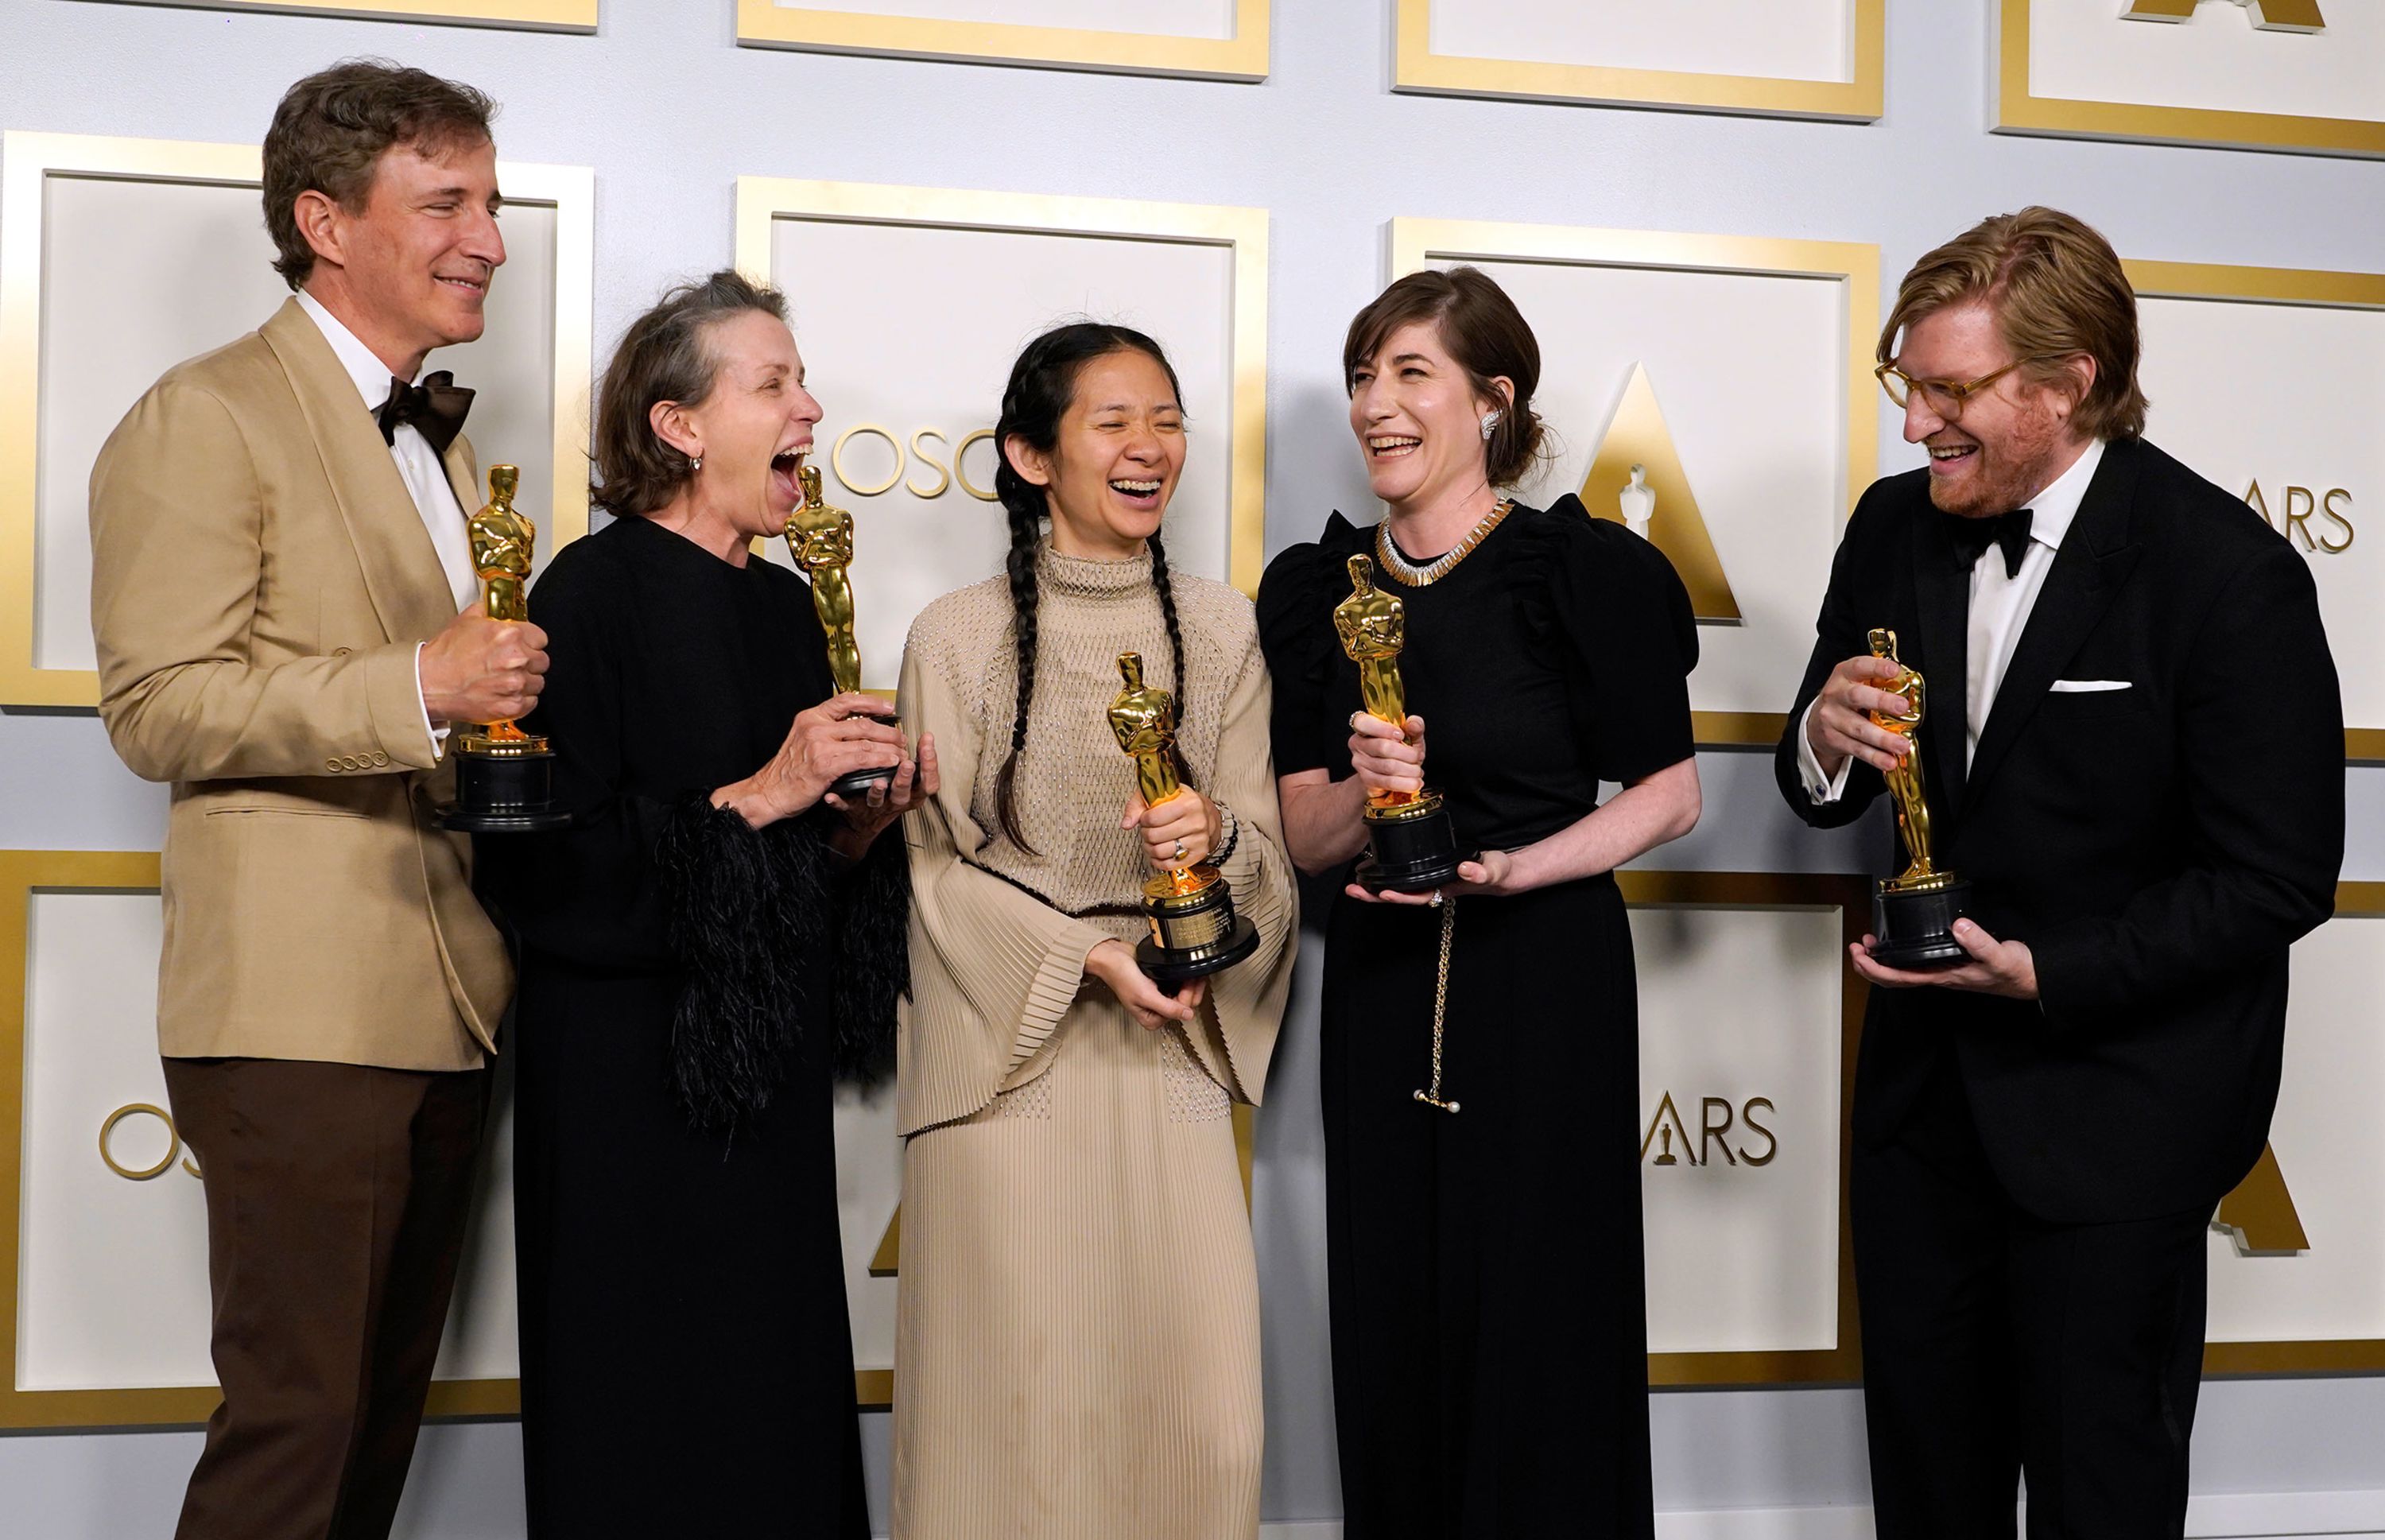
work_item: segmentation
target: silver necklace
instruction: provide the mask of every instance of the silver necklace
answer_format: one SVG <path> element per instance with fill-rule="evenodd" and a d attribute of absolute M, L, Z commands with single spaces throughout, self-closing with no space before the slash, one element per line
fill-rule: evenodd
<path fill-rule="evenodd" d="M 1425 587 L 1443 577 L 1477 547 L 1514 508 L 1513 499 L 1500 498 L 1490 512 L 1456 545 L 1430 562 L 1419 564 L 1407 558 L 1391 537 L 1389 516 L 1377 525 L 1377 554 L 1381 563 L 1409 587 Z"/>

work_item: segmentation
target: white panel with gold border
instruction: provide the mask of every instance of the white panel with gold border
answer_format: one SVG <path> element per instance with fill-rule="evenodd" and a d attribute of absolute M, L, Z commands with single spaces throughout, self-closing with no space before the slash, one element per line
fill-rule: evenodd
<path fill-rule="evenodd" d="M 597 30 L 600 0 L 105 0 L 108 3 L 136 3 L 185 8 L 486 26 L 512 30 L 593 32 Z"/>
<path fill-rule="evenodd" d="M 1689 586 L 1700 623 L 1701 659 L 1690 687 L 1699 743 L 1767 745 L 1777 740 L 1846 513 L 1875 474 L 1878 412 L 1870 369 L 1878 316 L 1878 247 L 1869 244 L 1401 219 L 1392 221 L 1392 272 L 1471 263 L 1495 278 L 1515 300 L 1540 340 L 1544 369 L 1534 407 L 1555 430 L 1555 460 L 1517 492 L 1536 504 L 1576 491 L 1593 515 L 1619 519 L 1663 548 Z"/>
<path fill-rule="evenodd" d="M 1850 120 L 1876 120 L 1883 111 L 1885 0 L 1397 0 L 1395 87 L 1404 91 Z"/>
<path fill-rule="evenodd" d="M 1263 80 L 1268 72 L 1270 0 L 737 0 L 738 40 L 743 44 L 821 51 L 1246 81 Z"/>
<path fill-rule="evenodd" d="M 738 266 L 786 290 L 810 388 L 827 412 L 816 434 L 827 496 L 855 514 L 856 549 L 852 570 L 865 686 L 892 688 L 911 620 L 934 597 L 1001 571 L 1008 526 L 992 490 L 997 457 L 991 432 L 1014 355 L 1034 335 L 1055 323 L 1090 317 L 1143 330 L 1164 346 L 1182 382 L 1190 453 L 1164 526 L 1171 563 L 1253 592 L 1263 560 L 1267 214 L 1263 210 L 746 178 L 738 189 Z"/>
<path fill-rule="evenodd" d="M 1630 914 L 1640 1000 L 1640 1153 L 1646 1252 L 1649 1375 L 1655 1385 L 1854 1381 L 1860 1374 L 1844 1193 L 1847 1118 L 1865 989 L 1848 964 L 1847 944 L 1860 935 L 1869 902 L 1863 879 L 1840 875 L 1629 870 L 1618 874 Z"/>
<path fill-rule="evenodd" d="M 2267 1157 L 2223 1208 L 2209 1241 L 2208 1371 L 2243 1373 L 2385 1370 L 2385 1208 L 2377 1199 L 2385 1183 L 2385 1120 L 2377 1115 L 2379 1088 L 2385 1086 L 2385 1039 L 2375 1029 L 2376 1002 L 2385 995 L 2385 883 L 2346 883 L 2338 887 L 2337 917 L 2293 948 L 2283 1073 Z"/>
<path fill-rule="evenodd" d="M 98 699 L 89 608 L 88 476 L 101 444 L 137 398 L 169 367 L 254 331 L 288 297 L 262 223 L 256 146 L 12 132 L 0 144 L 0 705 L 94 706 Z M 493 286 L 486 334 L 471 344 L 438 351 L 431 362 L 478 392 L 467 432 L 482 465 L 509 460 L 523 467 L 520 506 L 540 526 L 540 558 L 587 530 L 586 421 L 593 276 L 593 171 L 583 168 L 500 163 L 508 259 Z"/>
<path fill-rule="evenodd" d="M 2349 758 L 2385 760 L 2385 633 L 2376 619 L 2385 604 L 2385 532 L 2368 527 L 2385 509 L 2385 275 L 2132 261 L 2126 268 L 2137 294 L 2142 345 L 2140 380 L 2152 403 L 2147 438 L 2231 493 L 2244 497 L 2305 557 L 2315 580 L 2341 683 Z"/>
<path fill-rule="evenodd" d="M 1992 129 L 2002 131 L 2370 157 L 2385 156 L 2385 8 L 2365 0 L 1993 0 L 1999 37 L 1992 54 Z"/>
<path fill-rule="evenodd" d="M 156 1035 L 156 979 L 161 924 L 157 856 L 138 852 L 0 851 L 0 1428 L 194 1422 L 205 1419 L 217 1399 L 208 1351 L 209 1292 L 203 1186 L 169 1118 Z M 484 1146 L 471 1228 L 430 1405 L 434 1415 L 505 1413 L 518 1409 L 510 1114 L 501 1112 Z"/>

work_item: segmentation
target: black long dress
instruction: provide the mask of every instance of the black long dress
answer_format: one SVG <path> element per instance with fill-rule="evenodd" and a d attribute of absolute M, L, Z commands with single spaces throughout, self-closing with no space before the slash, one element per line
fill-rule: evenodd
<path fill-rule="evenodd" d="M 1353 1539 L 1539 1534 L 1644 1539 L 1653 1534 L 1639 1171 L 1636 990 L 1626 912 L 1611 873 L 1519 895 L 1458 900 L 1445 1020 L 1442 1096 L 1462 1104 L 1455 1116 L 1414 1099 L 1428 1082 L 1441 912 L 1336 899 L 1327 923 L 1321 1045 L 1332 1355 L 1346 1535 Z M 1428 722 L 1427 783 L 1445 795 L 1465 845 L 1515 849 L 1568 826 L 1596 807 L 1598 782 L 1636 780 L 1693 752 L 1685 685 L 1697 644 L 1688 596 L 1663 555 L 1618 524 L 1595 521 L 1569 496 L 1547 511 L 1520 507 L 1440 582 L 1412 589 L 1378 565 L 1378 582 L 1407 606 L 1402 671 L 1409 709 Z M 1257 605 L 1275 689 L 1273 743 L 1277 772 L 1350 774 L 1347 720 L 1361 705 L 1356 667 L 1341 653 L 1330 613 L 1351 592 L 1344 561 L 1375 538 L 1334 514 L 1320 542 L 1286 551 L 1268 569 Z"/>
<path fill-rule="evenodd" d="M 757 559 L 740 569 L 643 519 L 629 518 L 559 551 L 534 591 L 533 616 L 548 632 L 551 671 L 530 729 L 553 735 L 559 800 L 580 817 L 568 833 L 481 840 L 485 879 L 522 948 L 516 1019 L 516 1201 L 526 1485 L 531 1534 L 547 1540 L 676 1534 L 867 1536 L 866 1509 L 837 1211 L 831 1120 L 832 1074 L 890 1057 L 907 890 L 900 836 L 885 836 L 849 871 L 824 848 L 820 813 L 755 830 L 709 805 L 708 791 L 752 774 L 778 749 L 795 714 L 832 694 L 821 631 L 801 578 Z"/>

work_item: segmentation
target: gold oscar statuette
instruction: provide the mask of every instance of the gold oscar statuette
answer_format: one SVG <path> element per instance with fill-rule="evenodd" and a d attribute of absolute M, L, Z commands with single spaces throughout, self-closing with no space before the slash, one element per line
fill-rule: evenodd
<path fill-rule="evenodd" d="M 1454 825 L 1441 795 L 1428 788 L 1420 791 L 1370 790 L 1361 815 L 1369 837 L 1369 852 L 1358 862 L 1353 880 L 1371 890 L 1426 892 L 1454 880 L 1465 857 L 1457 849 Z M 1403 729 L 1408 714 L 1397 659 L 1405 643 L 1405 607 L 1402 599 L 1375 586 L 1372 559 L 1363 553 L 1350 556 L 1346 564 L 1354 590 L 1331 613 L 1343 652 L 1358 665 L 1361 700 L 1367 714 Z"/>
<path fill-rule="evenodd" d="M 1907 739 L 1910 747 L 1897 767 L 1882 773 L 1894 808 L 1897 830 L 1909 863 L 1902 872 L 1875 884 L 1871 955 L 1885 965 L 1907 970 L 1957 965 L 1968 956 L 1951 933 L 1952 924 L 1967 912 L 1970 883 L 1936 866 L 1918 732 L 1926 715 L 1926 680 L 1899 657 L 1895 632 L 1879 627 L 1867 632 L 1871 655 L 1898 665 L 1896 676 L 1876 682 L 1876 687 L 1906 701 L 1904 712 L 1872 711 L 1867 714 L 1875 725 Z"/>
<path fill-rule="evenodd" d="M 481 833 L 533 832 L 564 827 L 569 816 L 554 807 L 552 797 L 553 752 L 546 738 L 527 733 L 512 720 L 470 725 L 455 734 L 457 802 L 441 812 L 444 827 Z M 466 521 L 470 559 L 481 582 L 482 610 L 492 620 L 514 624 L 529 620 L 527 593 L 533 568 L 535 525 L 513 506 L 518 483 L 518 468 L 506 463 L 489 467 L 489 502 Z"/>
<path fill-rule="evenodd" d="M 1171 985 L 1223 970 L 1251 954 L 1259 940 L 1254 923 L 1236 914 L 1229 883 L 1216 867 L 1200 862 L 1158 873 L 1143 883 L 1143 907 L 1151 933 L 1136 946 L 1137 964 L 1156 982 Z M 1137 789 L 1146 807 L 1156 808 L 1182 793 L 1175 744 L 1175 702 L 1171 694 L 1145 683 L 1142 655 L 1125 651 L 1118 658 L 1124 687 L 1107 710 L 1106 719 L 1120 749 L 1133 758 Z"/>
<path fill-rule="evenodd" d="M 849 569 L 855 554 L 855 520 L 850 512 L 826 503 L 819 468 L 803 463 L 798 470 L 803 501 L 790 518 L 783 535 L 794 565 L 805 575 L 825 636 L 828 660 L 835 690 L 842 695 L 861 689 L 861 665 L 855 632 L 855 607 Z M 851 772 L 831 783 L 829 790 L 849 800 L 865 797 L 872 787 L 894 781 L 895 768 L 877 767 Z"/>

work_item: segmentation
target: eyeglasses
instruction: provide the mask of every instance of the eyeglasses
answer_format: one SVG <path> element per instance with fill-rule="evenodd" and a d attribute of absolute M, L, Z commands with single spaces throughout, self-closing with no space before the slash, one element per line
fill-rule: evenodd
<path fill-rule="evenodd" d="M 1905 407 L 1911 395 L 1917 392 L 1930 409 L 1949 421 L 1958 420 L 1968 399 L 2030 359 L 2019 359 L 1968 382 L 1942 380 L 1916 380 L 1892 363 L 1881 363 L 1874 371 L 1889 399 L 1900 408 Z"/>

